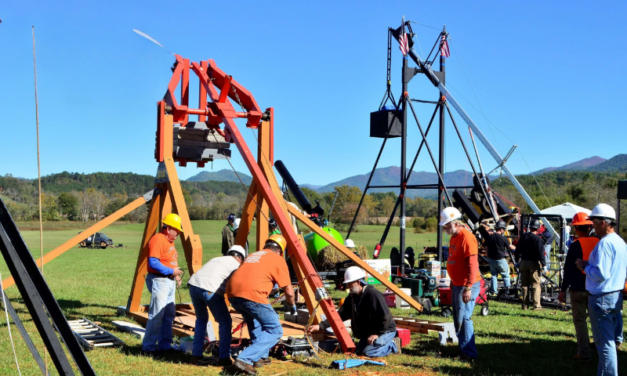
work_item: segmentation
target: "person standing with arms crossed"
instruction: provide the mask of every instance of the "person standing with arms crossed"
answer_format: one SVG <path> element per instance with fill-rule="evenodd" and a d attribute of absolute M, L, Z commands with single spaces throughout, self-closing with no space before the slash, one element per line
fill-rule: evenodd
<path fill-rule="evenodd" d="M 569 290 L 572 310 L 572 317 L 577 339 L 577 353 L 572 360 L 579 361 L 589 361 L 591 358 L 590 343 L 588 332 L 587 318 L 588 314 L 588 293 L 585 288 L 586 280 L 586 275 L 576 266 L 576 259 L 582 259 L 588 261 L 591 253 L 599 241 L 599 239 L 589 235 L 592 228 L 592 221 L 589 220 L 587 214 L 583 212 L 579 212 L 573 217 L 572 224 L 575 230 L 576 237 L 569 247 L 564 266 L 564 276 L 563 280 L 558 298 L 559 302 L 565 303 L 566 291 Z"/>

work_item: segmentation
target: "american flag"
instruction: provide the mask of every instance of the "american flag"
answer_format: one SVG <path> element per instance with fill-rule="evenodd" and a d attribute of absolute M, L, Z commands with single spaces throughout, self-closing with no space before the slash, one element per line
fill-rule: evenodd
<path fill-rule="evenodd" d="M 401 29 L 401 34 L 399 40 L 399 47 L 404 57 L 409 51 L 409 47 L 408 43 L 407 34 L 405 33 L 404 26 Z"/>
<path fill-rule="evenodd" d="M 450 56 L 450 52 L 446 34 L 445 34 L 443 35 L 442 36 L 440 46 L 440 53 L 442 57 L 449 58 Z"/>

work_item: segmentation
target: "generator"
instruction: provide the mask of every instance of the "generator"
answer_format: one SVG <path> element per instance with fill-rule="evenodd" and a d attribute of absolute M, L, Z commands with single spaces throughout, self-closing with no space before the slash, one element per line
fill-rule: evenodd
<path fill-rule="evenodd" d="M 401 281 L 402 287 L 411 289 L 411 296 L 422 305 L 426 312 L 430 312 L 433 307 L 439 306 L 439 297 L 437 287 L 437 277 L 429 275 L 426 269 L 418 269 L 416 272 L 411 274 L 407 277 L 401 277 Z"/>

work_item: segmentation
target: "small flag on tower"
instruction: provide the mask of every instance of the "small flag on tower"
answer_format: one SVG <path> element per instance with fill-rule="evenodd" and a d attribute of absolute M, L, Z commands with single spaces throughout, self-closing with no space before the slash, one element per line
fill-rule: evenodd
<path fill-rule="evenodd" d="M 443 34 L 441 38 L 440 49 L 440 53 L 442 57 L 449 58 L 450 56 L 450 52 L 448 43 L 447 38 L 447 34 Z"/>
<path fill-rule="evenodd" d="M 399 47 L 404 57 L 409 52 L 409 48 L 407 34 L 406 35 L 404 25 L 401 29 L 401 32 L 399 40 Z"/>

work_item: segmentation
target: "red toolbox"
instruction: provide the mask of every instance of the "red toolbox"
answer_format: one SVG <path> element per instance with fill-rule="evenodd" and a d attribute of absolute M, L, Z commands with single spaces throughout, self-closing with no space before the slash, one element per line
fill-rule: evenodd
<path fill-rule="evenodd" d="M 397 328 L 397 334 L 398 336 L 401 340 L 401 347 L 404 347 L 410 344 L 410 335 L 411 334 L 410 330 L 401 328 Z"/>

